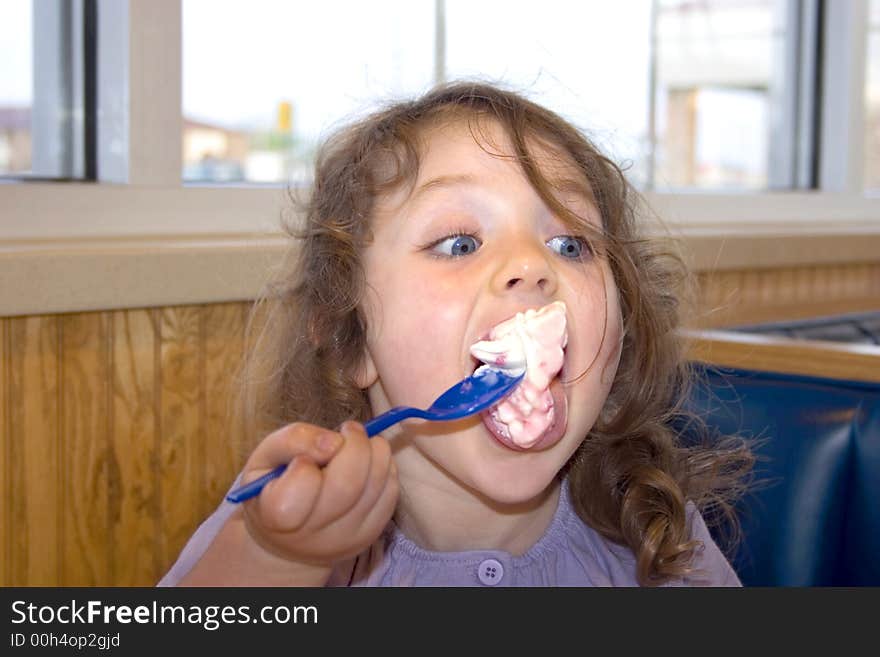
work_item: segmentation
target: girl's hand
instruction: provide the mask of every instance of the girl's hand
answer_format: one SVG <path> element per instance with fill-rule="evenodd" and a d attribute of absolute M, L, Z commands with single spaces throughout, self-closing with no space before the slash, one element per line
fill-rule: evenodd
<path fill-rule="evenodd" d="M 330 570 L 334 562 L 356 555 L 377 539 L 389 521 L 396 505 L 399 491 L 396 465 L 393 460 L 389 443 L 381 435 L 369 440 L 362 424 L 349 420 L 336 432 L 305 423 L 293 423 L 267 436 L 257 447 L 245 465 L 242 483 L 247 483 L 261 476 L 281 463 L 290 462 L 286 472 L 266 485 L 258 496 L 244 503 L 244 515 L 248 532 L 255 542 L 265 550 L 286 560 Z"/>

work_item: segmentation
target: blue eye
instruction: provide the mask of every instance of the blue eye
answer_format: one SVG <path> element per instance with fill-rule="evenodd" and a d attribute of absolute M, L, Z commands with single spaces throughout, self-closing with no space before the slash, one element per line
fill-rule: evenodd
<path fill-rule="evenodd" d="M 483 244 L 476 238 L 469 235 L 453 235 L 440 241 L 433 246 L 431 250 L 447 256 L 456 257 L 469 255 L 477 250 Z"/>
<path fill-rule="evenodd" d="M 560 255 L 567 258 L 576 259 L 582 258 L 590 253 L 590 248 L 588 244 L 584 239 L 574 236 L 557 236 L 550 239 L 547 243 L 548 246 Z"/>

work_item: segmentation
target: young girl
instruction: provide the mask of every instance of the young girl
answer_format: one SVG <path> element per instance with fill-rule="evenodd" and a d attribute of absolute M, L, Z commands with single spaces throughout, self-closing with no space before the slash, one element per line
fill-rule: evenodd
<path fill-rule="evenodd" d="M 714 450 L 681 447 L 673 426 L 684 417 L 678 404 L 687 390 L 688 372 L 678 334 L 681 262 L 641 235 L 635 194 L 618 168 L 562 118 L 514 93 L 483 84 L 458 83 L 441 87 L 414 101 L 396 104 L 336 134 L 323 147 L 291 264 L 267 296 L 268 313 L 245 372 L 250 386 L 245 405 L 258 442 L 235 485 L 251 481 L 284 462 L 286 472 L 241 506 L 226 502 L 199 528 L 160 585 L 739 585 L 739 580 L 709 534 L 700 511 L 730 510 L 728 497 L 751 466 L 751 454 L 741 443 Z M 397 405 L 427 407 L 442 391 L 475 370 L 470 347 L 504 319 L 563 301 L 567 336 L 562 367 L 550 386 L 555 416 L 552 426 L 526 447 L 505 440 L 486 413 L 454 422 L 405 421 L 368 440 L 362 422 Z"/>

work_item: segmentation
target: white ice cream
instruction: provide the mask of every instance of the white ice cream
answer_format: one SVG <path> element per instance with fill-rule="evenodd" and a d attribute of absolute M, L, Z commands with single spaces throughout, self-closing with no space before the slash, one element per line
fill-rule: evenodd
<path fill-rule="evenodd" d="M 490 332 L 488 339 L 476 343 L 470 347 L 471 354 L 488 366 L 519 374 L 525 369 L 525 378 L 505 400 L 491 411 L 492 417 L 508 438 L 518 446 L 526 448 L 536 443 L 554 421 L 554 402 L 548 386 L 563 366 L 563 349 L 567 343 L 566 320 L 566 306 L 562 301 L 556 301 L 537 310 L 527 310 L 495 326 Z"/>

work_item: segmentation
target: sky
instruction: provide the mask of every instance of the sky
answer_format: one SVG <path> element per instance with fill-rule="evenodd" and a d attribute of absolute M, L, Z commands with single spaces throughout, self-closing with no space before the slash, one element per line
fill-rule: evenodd
<path fill-rule="evenodd" d="M 434 80 L 434 0 L 397 0 L 298 2 L 278 3 L 265 0 L 183 0 L 183 102 L 186 115 L 229 125 L 271 125 L 279 100 L 293 102 L 295 131 L 314 139 L 337 123 L 368 109 L 377 101 L 423 92 Z M 649 0 L 629 0 L 625 3 L 596 0 L 545 0 L 539 4 L 519 0 L 470 2 L 461 0 L 446 0 L 446 78 L 477 75 L 514 86 L 587 128 L 607 133 L 643 134 L 647 120 Z"/>
<path fill-rule="evenodd" d="M 0 105 L 30 105 L 32 94 L 32 21 L 30 0 L 0 0 Z"/>
<path fill-rule="evenodd" d="M 183 114 L 189 118 L 250 131 L 271 129 L 280 101 L 293 103 L 294 134 L 313 142 L 341 123 L 376 106 L 378 102 L 413 95 L 428 88 L 434 81 L 434 0 L 288 0 L 183 0 Z M 572 120 L 618 161 L 639 160 L 644 153 L 648 121 L 650 0 L 540 0 L 446 0 L 446 78 L 477 76 L 514 87 Z M 31 0 L 0 0 L 0 106 L 30 104 L 32 80 L 31 51 L 32 45 Z M 871 22 L 875 29 L 869 47 L 874 63 L 880 58 L 880 0 L 871 0 Z M 874 64 L 868 69 L 869 85 L 880 88 L 880 66 Z M 688 67 L 717 58 L 690 56 Z M 737 60 L 730 70 L 755 69 Z M 754 49 L 737 46 L 737 57 L 745 56 Z M 722 23 L 712 29 L 731 29 Z"/>
<path fill-rule="evenodd" d="M 434 0 L 338 0 L 277 2 L 272 0 L 183 0 L 183 113 L 191 118 L 247 129 L 271 127 L 281 100 L 294 103 L 294 131 L 310 140 L 319 138 L 336 124 L 374 107 L 375 103 L 421 92 L 434 82 Z M 647 119 L 649 0 L 632 0 L 622 3 L 599 0 L 545 0 L 539 4 L 522 0 L 447 0 L 446 77 L 478 76 L 509 85 L 552 107 L 584 128 L 594 130 L 600 142 L 605 134 L 617 142 L 644 133 Z M 31 59 L 32 33 L 30 0 L 0 0 L 0 104 L 29 105 L 32 82 Z"/>

